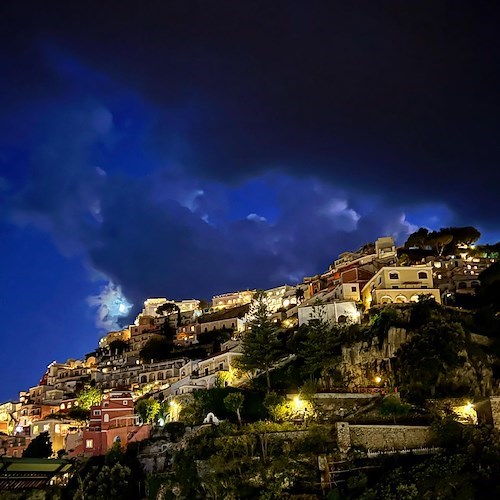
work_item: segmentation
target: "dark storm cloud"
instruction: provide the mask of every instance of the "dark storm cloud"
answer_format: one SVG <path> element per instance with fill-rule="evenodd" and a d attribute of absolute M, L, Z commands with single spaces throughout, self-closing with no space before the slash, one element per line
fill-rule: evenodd
<path fill-rule="evenodd" d="M 302 179 L 271 173 L 260 176 L 260 184 L 271 186 L 275 194 L 276 214 L 273 222 L 258 212 L 261 199 L 242 216 L 234 218 L 226 186 L 221 183 L 186 174 L 175 168 L 159 167 L 148 176 L 129 176 L 113 169 L 114 150 L 121 148 L 126 137 L 109 109 L 101 103 L 88 101 L 67 106 L 64 111 L 51 112 L 47 105 L 44 126 L 34 134 L 29 176 L 16 190 L 7 192 L 11 220 L 19 224 L 31 224 L 48 232 L 66 255 L 81 255 L 90 267 L 121 288 L 127 298 L 137 306 L 148 296 L 191 297 L 209 297 L 215 293 L 245 288 L 266 287 L 299 281 L 305 275 L 315 274 L 325 269 L 341 250 L 357 247 L 366 241 L 388 233 L 404 237 L 411 228 L 400 210 L 387 210 L 371 200 L 369 210 L 356 211 L 352 206 L 358 203 L 344 191 L 314 178 Z M 93 151 L 108 147 L 109 173 L 93 162 Z"/>
<path fill-rule="evenodd" d="M 64 87 L 64 82 L 43 65 L 36 49 L 46 40 L 63 47 L 93 67 L 132 88 L 157 108 L 150 141 L 166 160 L 179 163 L 197 176 L 233 183 L 262 173 L 272 168 L 294 175 L 311 174 L 347 188 L 368 192 L 375 188 L 397 203 L 443 201 L 459 212 L 463 222 L 494 226 L 499 206 L 495 188 L 500 180 L 498 134 L 500 60 L 497 53 L 500 10 L 496 3 L 478 2 L 457 5 L 446 2 L 287 2 L 149 2 L 145 5 L 123 2 L 87 3 L 28 8 L 26 3 L 7 7 L 7 37 L 16 54 L 9 57 L 17 89 L 26 90 L 26 81 L 33 82 L 39 93 Z M 24 94 L 14 91 L 15 100 Z"/>

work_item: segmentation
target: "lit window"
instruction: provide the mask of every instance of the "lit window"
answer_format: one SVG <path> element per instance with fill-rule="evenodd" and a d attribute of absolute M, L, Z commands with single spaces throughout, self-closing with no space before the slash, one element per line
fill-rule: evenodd
<path fill-rule="evenodd" d="M 60 424 L 56 424 L 55 427 L 55 433 L 60 433 Z"/>
<path fill-rule="evenodd" d="M 92 448 L 93 448 L 93 439 L 87 439 L 86 442 L 86 447 L 87 449 Z"/>
<path fill-rule="evenodd" d="M 43 432 L 49 431 L 50 427 L 50 425 L 48 424 L 44 424 L 43 430 L 45 431 Z"/>
<path fill-rule="evenodd" d="M 104 422 L 109 422 L 109 414 L 104 414 Z"/>

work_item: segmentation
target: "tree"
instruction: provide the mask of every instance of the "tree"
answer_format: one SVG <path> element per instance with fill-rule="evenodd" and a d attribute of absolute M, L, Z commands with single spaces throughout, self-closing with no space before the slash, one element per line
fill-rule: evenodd
<path fill-rule="evenodd" d="M 115 463 L 113 466 L 107 465 L 100 467 L 94 466 L 89 473 L 85 476 L 84 480 L 80 480 L 80 487 L 75 493 L 75 500 L 95 499 L 96 500 L 125 500 L 131 498 L 129 486 L 132 478 L 131 469 L 119 463 Z"/>
<path fill-rule="evenodd" d="M 450 234 L 453 236 L 454 244 L 457 245 L 471 245 L 477 241 L 482 234 L 475 228 L 471 226 L 466 226 L 464 227 L 458 227 L 442 228 L 440 232 Z"/>
<path fill-rule="evenodd" d="M 449 392 L 449 386 L 457 368 L 464 364 L 466 349 L 466 337 L 462 324 L 441 318 L 431 319 L 414 332 L 409 342 L 402 345 L 396 354 L 396 373 L 399 387 L 408 394 L 411 398 L 419 400 L 424 398 L 447 395 L 443 392 Z"/>
<path fill-rule="evenodd" d="M 161 305 L 157 307 L 156 312 L 158 315 L 163 316 L 165 315 L 168 316 L 173 313 L 177 312 L 177 327 L 179 327 L 181 323 L 181 313 L 180 309 L 175 303 L 171 302 L 167 302 L 167 303 Z"/>
<path fill-rule="evenodd" d="M 146 342 L 146 343 L 140 351 L 139 355 L 142 359 L 146 361 L 155 360 L 160 361 L 168 359 L 173 349 L 173 343 L 166 338 L 152 338 Z"/>
<path fill-rule="evenodd" d="M 334 357 L 335 353 L 338 348 L 340 340 L 339 330 L 333 327 L 329 321 L 325 319 L 326 314 L 323 306 L 319 304 L 313 307 L 313 316 L 303 328 L 306 333 L 306 335 L 299 348 L 298 355 L 304 359 L 304 366 L 303 370 L 305 375 L 314 377 L 319 376 L 325 365 Z"/>
<path fill-rule="evenodd" d="M 102 399 L 102 390 L 99 388 L 94 386 L 86 385 L 79 393 L 77 397 L 78 402 L 78 406 L 84 410 L 89 410 L 91 406 L 99 405 Z"/>
<path fill-rule="evenodd" d="M 109 349 L 112 354 L 122 354 L 124 351 L 128 349 L 128 343 L 122 340 L 118 339 L 113 341 L 109 344 Z"/>
<path fill-rule="evenodd" d="M 278 337 L 280 328 L 273 323 L 269 317 L 269 312 L 266 300 L 266 295 L 262 292 L 257 292 L 254 298 L 254 303 L 251 311 L 253 318 L 249 323 L 251 329 L 244 334 L 242 344 L 242 355 L 237 361 L 237 366 L 245 371 L 260 370 L 265 371 L 268 391 L 271 387 L 271 384 L 269 372 L 271 367 L 275 363 L 282 357 L 283 353 L 282 344 Z"/>
<path fill-rule="evenodd" d="M 298 287 L 297 286 L 295 293 L 296 298 L 298 303 L 301 303 L 304 299 L 304 291 L 302 288 Z"/>
<path fill-rule="evenodd" d="M 441 232 L 434 232 L 430 233 L 428 239 L 428 243 L 436 252 L 440 256 L 442 256 L 444 250 L 454 239 L 452 234 L 439 231 Z"/>
<path fill-rule="evenodd" d="M 420 249 L 424 249 L 428 244 L 428 236 L 429 232 L 428 229 L 421 227 L 415 232 L 410 235 L 405 243 L 405 248 L 409 248 L 416 247 Z"/>
<path fill-rule="evenodd" d="M 42 432 L 29 443 L 28 447 L 24 450 L 23 454 L 23 458 L 48 458 L 53 454 L 51 440 L 48 432 Z"/>
<path fill-rule="evenodd" d="M 90 415 L 90 410 L 87 410 L 78 406 L 77 406 L 68 410 L 67 415 L 69 418 L 80 421 L 85 421 L 89 419 Z"/>
<path fill-rule="evenodd" d="M 137 402 L 135 406 L 135 411 L 141 418 L 144 423 L 153 423 L 160 409 L 160 405 L 159 402 L 152 398 L 148 398 L 146 399 L 142 399 Z"/>
<path fill-rule="evenodd" d="M 241 416 L 240 412 L 244 402 L 244 395 L 238 392 L 230 393 L 230 394 L 224 398 L 224 403 L 227 409 L 232 412 L 235 412 L 237 416 L 239 425 L 240 426 L 242 425 Z"/>

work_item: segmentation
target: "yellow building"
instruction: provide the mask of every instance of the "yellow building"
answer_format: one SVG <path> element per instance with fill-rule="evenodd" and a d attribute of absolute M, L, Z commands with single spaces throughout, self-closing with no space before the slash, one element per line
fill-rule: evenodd
<path fill-rule="evenodd" d="M 362 301 L 366 310 L 375 305 L 398 303 L 406 303 L 412 301 L 417 302 L 420 295 L 432 295 L 436 302 L 441 303 L 440 293 L 439 289 L 434 288 L 432 272 L 432 267 L 427 265 L 418 265 L 420 266 L 402 267 L 382 267 L 366 284 L 362 290 Z"/>
<path fill-rule="evenodd" d="M 242 291 L 230 293 L 214 296 L 212 299 L 212 308 L 215 310 L 230 308 L 243 305 L 251 302 L 255 291 L 245 290 L 247 291 Z"/>

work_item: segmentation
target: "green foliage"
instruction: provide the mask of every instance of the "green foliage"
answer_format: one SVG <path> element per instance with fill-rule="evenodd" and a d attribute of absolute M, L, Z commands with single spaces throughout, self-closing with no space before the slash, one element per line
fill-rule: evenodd
<path fill-rule="evenodd" d="M 94 466 L 89 474 L 85 477 L 85 481 L 81 480 L 80 486 L 74 495 L 75 500 L 85 500 L 91 498 L 97 500 L 129 500 L 130 496 L 129 484 L 131 480 L 131 469 L 116 462 L 113 466 L 105 465 L 101 467 Z"/>
<path fill-rule="evenodd" d="M 105 459 L 105 464 L 111 467 L 118 463 L 122 463 L 125 457 L 125 454 L 122 447 L 120 442 L 115 442 L 106 454 Z"/>
<path fill-rule="evenodd" d="M 231 387 L 215 387 L 210 389 L 194 391 L 191 395 L 191 400 L 184 402 L 180 414 L 180 420 L 189 425 L 199 425 L 209 412 L 213 412 L 219 419 L 225 419 L 233 417 L 233 410 L 229 410 L 225 403 L 225 399 L 229 394 L 240 393 L 239 389 Z M 254 420 L 264 415 L 261 394 L 249 392 L 245 392 L 242 409 L 241 410 L 246 416 L 246 420 Z"/>
<path fill-rule="evenodd" d="M 77 420 L 82 422 L 87 421 L 90 417 L 90 411 L 89 409 L 85 409 L 78 406 L 68 409 L 67 416 L 71 419 Z"/>
<path fill-rule="evenodd" d="M 292 412 L 289 404 L 286 398 L 274 392 L 269 392 L 264 399 L 264 405 L 266 408 L 271 419 L 275 422 L 281 422 L 285 421 L 290 420 L 292 416 Z"/>
<path fill-rule="evenodd" d="M 392 416 L 395 424 L 396 422 L 396 417 L 403 416 L 407 415 L 410 412 L 411 406 L 410 404 L 402 402 L 399 397 L 393 395 L 385 397 L 379 409 L 380 414 L 386 416 Z"/>
<path fill-rule="evenodd" d="M 461 324 L 442 320 L 433 320 L 415 331 L 410 341 L 402 345 L 397 353 L 396 366 L 396 376 L 398 385 L 410 398 L 417 400 L 438 395 L 447 395 L 451 376 L 456 368 L 462 365 L 464 360 L 463 353 L 466 346 L 466 336 Z"/>
<path fill-rule="evenodd" d="M 255 301 L 252 308 L 253 318 L 249 323 L 250 330 L 244 333 L 242 344 L 242 355 L 235 364 L 239 368 L 246 371 L 260 370 L 265 372 L 268 390 L 271 386 L 269 371 L 273 364 L 277 362 L 283 355 L 283 350 L 282 343 L 278 337 L 280 330 L 270 319 L 265 294 L 261 293 L 257 293 L 254 298 Z"/>
<path fill-rule="evenodd" d="M 319 376 L 334 356 L 338 355 L 340 351 L 340 328 L 332 326 L 330 322 L 325 319 L 325 315 L 324 308 L 320 305 L 313 307 L 315 310 L 313 314 L 315 317 L 310 319 L 307 325 L 304 326 L 305 337 L 301 345 L 298 353 L 304 360 L 304 365 L 303 370 L 305 375 L 315 377 Z"/>
<path fill-rule="evenodd" d="M 148 423 L 153 423 L 160 410 L 160 405 L 158 401 L 152 398 L 146 398 L 138 401 L 135 405 L 135 410 L 137 414 L 139 414 L 143 422 Z"/>
<path fill-rule="evenodd" d="M 28 446 L 23 453 L 23 458 L 48 458 L 53 454 L 51 440 L 48 432 L 42 432 L 31 441 Z"/>
<path fill-rule="evenodd" d="M 84 410 L 90 410 L 90 407 L 93 406 L 99 405 L 102 399 L 103 394 L 101 389 L 95 386 L 87 385 L 79 392 L 77 397 L 78 403 L 78 407 Z"/>
<path fill-rule="evenodd" d="M 173 348 L 173 344 L 168 338 L 164 337 L 157 337 L 148 340 L 139 353 L 141 359 L 148 362 L 152 360 L 156 361 L 160 361 L 170 358 Z"/>
<path fill-rule="evenodd" d="M 441 255 L 446 252 L 446 254 L 456 254 L 460 245 L 470 245 L 479 239 L 480 235 L 479 231 L 473 227 L 468 226 L 466 227 L 459 227 L 441 228 L 440 230 L 429 233 L 426 228 L 420 228 L 415 232 L 410 235 L 405 244 L 406 248 L 416 247 L 421 250 L 432 248 L 437 255 Z"/>

